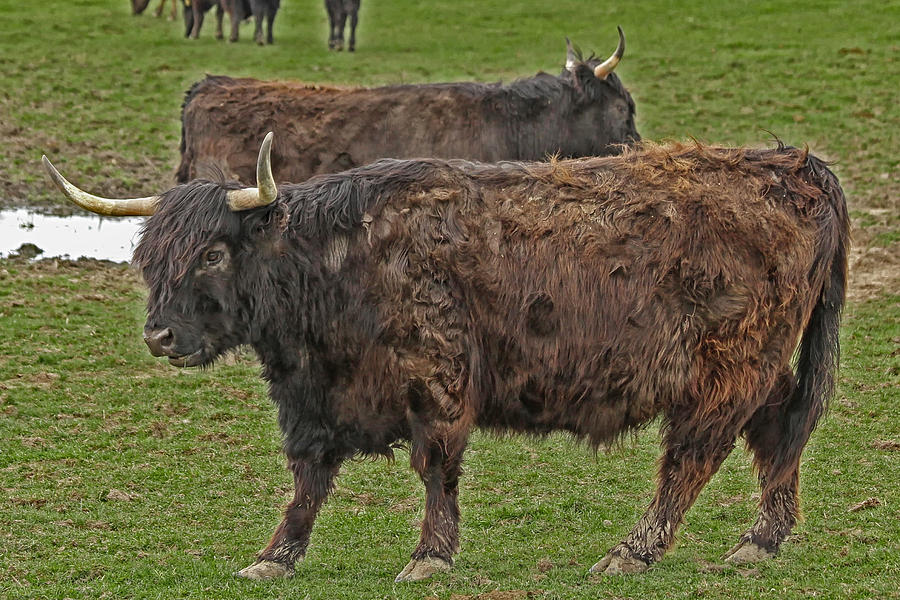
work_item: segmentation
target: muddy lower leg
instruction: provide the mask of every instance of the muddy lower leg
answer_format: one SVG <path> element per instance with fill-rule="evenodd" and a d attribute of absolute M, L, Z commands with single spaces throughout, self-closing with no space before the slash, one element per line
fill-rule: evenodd
<path fill-rule="evenodd" d="M 660 464 L 656 495 L 646 512 L 623 542 L 611 549 L 604 558 L 591 568 L 591 572 L 618 574 L 641 572 L 660 559 L 671 544 L 685 513 L 696 499 L 700 491 L 718 469 L 733 448 L 738 427 L 724 424 L 714 430 L 696 431 L 688 424 L 682 424 L 679 429 L 671 429 L 666 433 L 665 452 Z"/>
<path fill-rule="evenodd" d="M 725 555 L 726 560 L 737 563 L 753 562 L 773 556 L 796 522 L 799 515 L 799 462 L 801 450 L 808 440 L 811 429 L 805 426 L 805 414 L 801 426 L 791 428 L 791 423 L 796 421 L 791 413 L 791 397 L 795 386 L 793 374 L 789 370 L 785 370 L 764 406 L 757 411 L 744 429 L 748 447 L 754 452 L 754 464 L 759 474 L 761 494 L 757 521 L 742 537 L 738 544 Z"/>
<path fill-rule="evenodd" d="M 448 450 L 449 444 L 429 444 L 425 447 L 414 448 L 411 457 L 412 464 L 426 486 L 426 503 L 419 544 L 412 554 L 412 560 L 397 577 L 395 581 L 414 581 L 428 578 L 436 572 L 449 570 L 452 565 L 452 556 L 459 550 L 459 533 L 458 480 L 461 473 L 462 458 L 465 441 L 452 445 L 454 449 Z"/>
<path fill-rule="evenodd" d="M 285 510 L 283 521 L 276 529 L 267 547 L 262 551 L 254 564 L 240 571 L 238 575 L 252 579 L 263 579 L 292 576 L 295 562 L 302 559 L 305 554 L 316 515 L 332 488 L 334 479 L 339 469 L 340 461 L 334 461 L 324 465 L 317 463 L 295 460 L 290 460 L 289 466 L 294 475 L 295 492 L 294 497 Z"/>

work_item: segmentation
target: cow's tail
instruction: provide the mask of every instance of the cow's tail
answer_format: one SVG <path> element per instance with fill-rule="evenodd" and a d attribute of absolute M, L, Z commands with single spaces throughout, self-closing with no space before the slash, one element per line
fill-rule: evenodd
<path fill-rule="evenodd" d="M 846 291 L 849 243 L 849 218 L 844 193 L 836 177 L 821 160 L 809 154 L 801 171 L 802 178 L 819 188 L 821 193 L 814 209 L 819 228 L 814 261 L 809 274 L 812 292 L 817 298 L 802 335 L 796 356 L 795 383 L 782 413 L 783 449 L 788 450 L 777 457 L 772 474 L 788 475 L 798 463 L 803 449 L 834 393 L 840 354 L 839 327 Z"/>

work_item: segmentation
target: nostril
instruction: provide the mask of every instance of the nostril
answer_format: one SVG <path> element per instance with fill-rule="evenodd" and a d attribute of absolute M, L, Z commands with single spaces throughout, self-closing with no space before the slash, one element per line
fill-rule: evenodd
<path fill-rule="evenodd" d="M 159 340 L 162 347 L 168 349 L 172 347 L 174 343 L 175 336 L 171 329 L 168 328 L 160 334 Z"/>
<path fill-rule="evenodd" d="M 157 356 L 169 354 L 174 347 L 175 343 L 175 335 L 171 328 L 167 328 L 159 330 L 144 331 L 144 340 L 153 354 Z"/>

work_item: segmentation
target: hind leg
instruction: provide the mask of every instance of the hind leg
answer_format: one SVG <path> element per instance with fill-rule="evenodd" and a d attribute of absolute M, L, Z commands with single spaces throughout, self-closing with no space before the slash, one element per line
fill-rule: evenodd
<path fill-rule="evenodd" d="M 267 14 L 266 19 L 267 23 L 267 27 L 266 44 L 274 44 L 273 35 L 273 26 L 276 14 L 275 8 L 270 8 Z"/>
<path fill-rule="evenodd" d="M 744 428 L 747 444 L 754 454 L 754 464 L 758 473 L 761 490 L 758 517 L 755 523 L 741 538 L 738 544 L 723 557 L 726 561 L 737 564 L 755 562 L 774 556 L 780 545 L 795 524 L 799 515 L 799 464 L 800 454 L 809 437 L 809 430 L 804 426 L 796 427 L 797 422 L 806 424 L 807 415 L 792 414 L 791 395 L 795 386 L 794 377 L 790 370 L 785 370 L 780 376 L 765 405 L 759 408 Z"/>
<path fill-rule="evenodd" d="M 656 495 L 648 509 L 627 537 L 591 568 L 591 573 L 622 574 L 642 572 L 661 558 L 672 542 L 685 513 L 694 502 L 702 489 L 732 450 L 742 423 L 738 415 L 730 415 L 732 422 L 723 419 L 710 423 L 695 415 L 668 414 L 667 430 L 664 437 L 664 453 L 660 461 Z"/>
<path fill-rule="evenodd" d="M 350 33 L 348 50 L 351 52 L 355 52 L 355 33 L 358 22 L 358 14 L 355 10 L 350 13 Z"/>

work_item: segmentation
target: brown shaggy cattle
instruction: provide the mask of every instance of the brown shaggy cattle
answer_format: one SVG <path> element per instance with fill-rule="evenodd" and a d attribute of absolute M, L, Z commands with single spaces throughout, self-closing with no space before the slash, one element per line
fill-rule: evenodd
<path fill-rule="evenodd" d="M 494 162 L 501 160 L 543 160 L 554 153 L 564 157 L 599 156 L 621 152 L 620 146 L 641 139 L 634 125 L 635 104 L 613 70 L 624 52 L 624 37 L 620 35 L 619 46 L 613 55 L 603 63 L 592 56 L 584 60 L 570 45 L 566 67 L 558 77 L 544 73 L 504 85 L 467 82 L 343 89 L 288 82 L 208 76 L 188 90 L 182 111 L 181 161 L 175 177 L 179 184 L 210 173 L 210 165 L 248 185 L 255 177 L 257 145 L 268 130 L 280 132 L 273 148 L 272 168 L 277 181 L 301 182 L 315 174 L 337 172 L 387 157 L 402 158 L 428 157 L 457 158 Z"/>
<path fill-rule="evenodd" d="M 57 184 L 80 205 L 109 214 L 150 214 L 134 256 L 150 289 L 145 339 L 152 353 L 182 367 L 209 365 L 228 348 L 250 343 L 258 354 L 278 416 L 296 492 L 268 546 L 241 575 L 252 578 L 289 576 L 305 554 L 316 515 L 331 489 L 342 462 L 357 455 L 391 455 L 397 441 L 409 443 L 411 464 L 424 483 L 426 495 L 420 542 L 397 580 L 418 580 L 450 567 L 459 542 L 457 490 L 464 450 L 473 427 L 541 435 L 561 429 L 597 447 L 661 417 L 663 448 L 655 497 L 632 531 L 591 569 L 603 573 L 640 572 L 662 557 L 689 507 L 742 435 L 752 451 L 761 489 L 758 518 L 727 557 L 737 563 L 773 556 L 798 517 L 798 459 L 832 392 L 838 360 L 838 331 L 846 278 L 849 222 L 844 197 L 836 178 L 819 159 L 793 147 L 759 150 L 650 144 L 614 157 L 540 163 L 477 164 L 463 161 L 391 160 L 277 189 L 267 165 L 270 137 L 260 152 L 258 189 L 198 180 L 152 198 L 116 202 L 87 195 L 70 186 L 48 165 Z"/>

